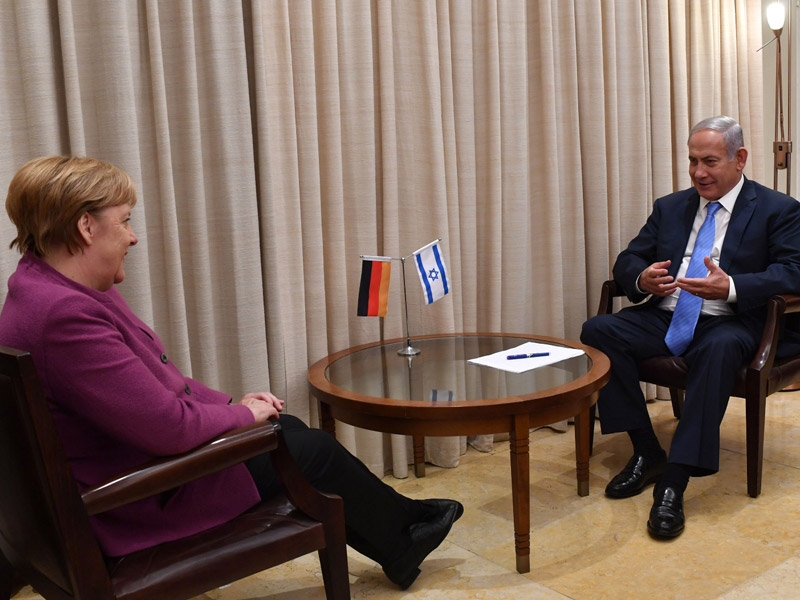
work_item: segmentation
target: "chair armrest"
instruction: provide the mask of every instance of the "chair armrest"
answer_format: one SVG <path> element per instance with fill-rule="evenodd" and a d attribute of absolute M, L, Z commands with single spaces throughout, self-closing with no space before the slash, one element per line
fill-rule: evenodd
<path fill-rule="evenodd" d="M 784 313 L 796 313 L 800 312 L 800 295 L 793 295 L 784 294 L 776 296 L 776 298 L 781 298 L 785 305 Z"/>
<path fill-rule="evenodd" d="M 185 453 L 157 459 L 83 491 L 81 495 L 88 514 L 95 515 L 163 492 L 242 462 L 257 455 L 277 449 L 280 426 L 277 422 L 256 423 L 227 432 Z"/>
<path fill-rule="evenodd" d="M 342 502 L 340 496 L 321 492 L 310 484 L 291 456 L 285 443 L 284 436 L 280 435 L 277 447 L 270 455 L 274 469 L 281 483 L 285 493 L 293 505 L 312 518 L 324 522 L 341 520 Z M 344 527 L 342 519 L 340 526 Z"/>
<path fill-rule="evenodd" d="M 613 313 L 613 301 L 614 297 L 624 296 L 624 293 L 614 280 L 607 280 L 602 285 L 600 301 L 597 313 L 599 315 Z"/>
<path fill-rule="evenodd" d="M 772 367 L 777 349 L 782 322 L 785 314 L 800 312 L 800 295 L 774 295 L 767 301 L 767 312 L 761 341 L 758 349 L 748 368 L 748 373 L 752 371 L 759 372 L 763 371 L 768 372 Z"/>

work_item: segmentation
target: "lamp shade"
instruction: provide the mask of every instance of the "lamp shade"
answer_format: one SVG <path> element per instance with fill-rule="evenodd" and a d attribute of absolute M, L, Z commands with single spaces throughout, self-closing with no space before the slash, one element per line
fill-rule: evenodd
<path fill-rule="evenodd" d="M 769 4 L 766 10 L 766 16 L 768 25 L 772 31 L 777 31 L 783 28 L 785 21 L 785 8 L 782 2 L 779 1 Z"/>

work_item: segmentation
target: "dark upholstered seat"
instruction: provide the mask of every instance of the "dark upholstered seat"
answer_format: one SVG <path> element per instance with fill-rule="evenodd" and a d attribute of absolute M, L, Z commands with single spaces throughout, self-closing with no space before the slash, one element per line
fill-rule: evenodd
<path fill-rule="evenodd" d="M 783 326 L 800 332 L 800 315 L 791 313 L 800 313 L 800 296 L 788 295 L 777 295 L 770 298 L 767 305 L 767 317 L 760 345 L 752 361 L 740 369 L 737 375 L 732 396 L 745 398 L 747 465 L 747 490 L 750 497 L 757 497 L 761 493 L 766 398 L 800 379 L 800 355 L 776 359 L 779 334 Z M 669 388 L 675 417 L 680 418 L 688 368 L 682 357 L 657 357 L 641 361 L 638 365 L 642 381 Z M 597 314 L 611 314 L 613 310 L 613 299 L 623 294 L 614 281 L 608 280 L 603 285 Z M 593 421 L 595 411 L 594 405 L 591 412 Z"/>
<path fill-rule="evenodd" d="M 327 598 L 350 598 L 342 499 L 317 492 L 304 478 L 285 447 L 278 421 L 257 424 L 229 432 L 187 453 L 161 459 L 80 493 L 67 463 L 29 354 L 0 346 L 0 489 L 0 598 L 10 597 L 14 569 L 46 599 L 186 599 L 313 551 L 318 550 Z M 259 504 L 234 520 L 189 537 L 113 559 L 103 556 L 89 524 L 89 516 L 165 491 L 268 451 L 287 494 Z"/>

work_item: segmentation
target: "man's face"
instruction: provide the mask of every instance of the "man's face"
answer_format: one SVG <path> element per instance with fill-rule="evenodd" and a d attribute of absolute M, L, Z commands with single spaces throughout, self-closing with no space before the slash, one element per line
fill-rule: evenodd
<path fill-rule="evenodd" d="M 718 200 L 735 187 L 739 181 L 746 162 L 747 152 L 745 148 L 739 148 L 736 152 L 733 159 L 729 161 L 727 150 L 721 133 L 713 130 L 701 130 L 694 133 L 689 140 L 689 173 L 694 186 L 702 197 L 708 200 Z"/>

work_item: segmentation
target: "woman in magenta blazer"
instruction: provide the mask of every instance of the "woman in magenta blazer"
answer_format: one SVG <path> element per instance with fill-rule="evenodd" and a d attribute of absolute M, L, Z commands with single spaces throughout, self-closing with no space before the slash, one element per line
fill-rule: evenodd
<path fill-rule="evenodd" d="M 130 176 L 112 165 L 96 159 L 54 156 L 32 160 L 21 168 L 10 184 L 5 207 L 19 235 L 10 243 L 24 254 L 8 282 L 8 293 L 0 318 L 0 344 L 30 351 L 46 394 L 65 450 L 78 485 L 87 488 L 155 457 L 185 452 L 226 431 L 279 415 L 284 403 L 270 393 L 247 394 L 235 404 L 230 397 L 180 373 L 156 333 L 135 316 L 114 286 L 125 278 L 125 255 L 138 241 L 129 221 L 137 197 Z M 280 419 L 288 448 L 311 483 L 322 491 L 340 495 L 344 502 L 348 543 L 380 564 L 389 578 L 405 590 L 416 579 L 422 559 L 440 544 L 464 509 L 453 500 L 412 500 L 395 492 L 325 432 L 307 428 L 300 420 L 285 414 Z M 270 461 L 261 457 L 182 486 L 175 490 L 90 518 L 102 549 L 110 556 L 118 556 L 202 531 L 236 516 L 279 489 Z"/>

